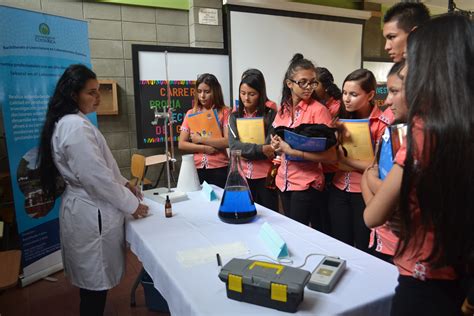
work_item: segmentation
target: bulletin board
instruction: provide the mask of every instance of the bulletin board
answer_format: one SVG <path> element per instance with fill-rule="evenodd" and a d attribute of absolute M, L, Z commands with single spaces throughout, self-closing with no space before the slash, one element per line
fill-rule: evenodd
<path fill-rule="evenodd" d="M 165 145 L 164 120 L 160 118 L 155 126 L 155 107 L 161 113 L 166 106 L 168 98 L 166 92 L 167 88 L 165 54 L 168 61 L 168 76 L 171 93 L 170 105 L 173 110 L 173 141 L 178 142 L 180 129 L 186 113 L 193 105 L 196 79 L 200 74 L 211 73 L 216 76 L 221 85 L 226 104 L 230 105 L 230 91 L 229 58 L 225 49 L 216 49 L 143 45 L 132 44 L 132 56 L 136 119 L 137 145 L 138 149 L 164 147 Z"/>

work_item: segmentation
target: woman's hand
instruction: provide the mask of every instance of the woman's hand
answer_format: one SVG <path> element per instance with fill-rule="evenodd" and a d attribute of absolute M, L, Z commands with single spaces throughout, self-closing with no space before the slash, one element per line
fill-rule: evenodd
<path fill-rule="evenodd" d="M 205 154 L 213 154 L 217 152 L 219 150 L 214 147 L 207 145 L 202 145 L 203 147 L 203 151 L 201 151 Z"/>
<path fill-rule="evenodd" d="M 199 133 L 195 132 L 196 133 L 191 133 L 190 136 L 192 143 L 197 144 L 202 144 L 203 142 L 203 138 Z"/>
<path fill-rule="evenodd" d="M 148 211 L 149 207 L 146 205 L 140 203 L 137 208 L 135 212 L 131 215 L 136 219 L 137 219 L 145 217 L 148 215 Z"/>
<path fill-rule="evenodd" d="M 262 151 L 265 156 L 269 159 L 273 159 L 275 156 L 275 151 L 271 145 L 263 145 L 262 147 Z"/>
<path fill-rule="evenodd" d="M 280 140 L 278 148 L 275 150 L 278 152 L 282 152 L 289 155 L 292 150 L 291 146 L 283 140 Z"/>
<path fill-rule="evenodd" d="M 369 166 L 366 170 L 367 176 L 371 178 L 379 179 L 378 165 L 376 164 Z"/>
<path fill-rule="evenodd" d="M 271 138 L 271 142 L 270 144 L 273 150 L 276 151 L 277 148 L 279 148 L 279 144 L 281 139 L 278 135 L 272 135 Z"/>
<path fill-rule="evenodd" d="M 128 181 L 126 185 L 125 185 L 140 201 L 143 200 L 143 194 L 139 186 L 137 186 L 131 185 Z"/>

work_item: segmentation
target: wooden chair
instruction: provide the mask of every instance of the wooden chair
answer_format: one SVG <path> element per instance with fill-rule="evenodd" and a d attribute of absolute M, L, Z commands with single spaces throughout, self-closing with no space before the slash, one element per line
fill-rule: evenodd
<path fill-rule="evenodd" d="M 130 179 L 130 184 L 133 185 L 138 185 L 138 186 L 142 184 L 147 185 L 151 184 L 151 181 L 145 178 L 146 165 L 145 161 L 145 156 L 138 154 L 133 154 L 131 160 L 131 175 L 132 179 Z"/>

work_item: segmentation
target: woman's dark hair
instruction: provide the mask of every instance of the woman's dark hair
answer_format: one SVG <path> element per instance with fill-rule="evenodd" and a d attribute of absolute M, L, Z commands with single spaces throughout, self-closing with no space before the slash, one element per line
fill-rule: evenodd
<path fill-rule="evenodd" d="M 357 69 L 348 75 L 345 79 L 343 83 L 343 89 L 346 82 L 349 81 L 356 81 L 360 85 L 361 89 L 368 93 L 374 91 L 375 94 L 377 85 L 376 80 L 374 74 L 370 71 L 366 69 Z M 355 119 L 355 113 L 353 113 L 346 111 L 344 103 L 343 103 L 339 110 L 339 118 L 346 119 Z M 374 106 L 374 102 L 373 98 L 370 102 L 371 110 Z"/>
<path fill-rule="evenodd" d="M 221 86 L 217 78 L 212 74 L 208 73 L 200 74 L 195 83 L 196 90 L 194 98 L 194 111 L 198 111 L 200 106 L 199 103 L 197 90 L 199 85 L 203 83 L 209 86 L 212 92 L 213 96 L 213 104 L 216 110 L 219 111 L 225 107 Z"/>
<path fill-rule="evenodd" d="M 262 116 L 266 113 L 266 109 L 270 109 L 265 106 L 266 96 L 264 92 L 264 83 L 258 75 L 251 74 L 242 78 L 241 82 L 239 86 L 239 101 L 238 116 L 243 118 L 244 114 L 244 109 L 243 102 L 240 96 L 240 87 L 245 84 L 254 89 L 259 93 L 259 97 L 257 107 L 257 116 Z"/>
<path fill-rule="evenodd" d="M 407 144 L 407 152 L 401 189 L 400 209 L 401 223 L 401 242 L 396 254 L 401 254 L 406 250 L 409 241 L 421 246 L 428 231 L 434 230 L 434 244 L 431 254 L 426 260 L 436 267 L 449 265 L 457 268 L 469 262 L 474 250 L 474 158 L 474 112 L 472 106 L 474 98 L 474 33 L 473 24 L 467 17 L 451 14 L 435 18 L 416 29 L 409 35 L 407 56 L 408 70 L 406 81 L 406 97 L 409 106 Z M 415 163 L 414 154 L 420 150 L 415 147 L 412 128 L 415 118 L 420 118 L 424 124 L 423 163 Z M 421 224 L 412 222 L 413 211 L 410 206 L 414 189 L 419 203 L 421 218 Z M 417 237 L 415 233 L 416 229 L 422 229 L 423 235 Z"/>
<path fill-rule="evenodd" d="M 342 92 L 334 82 L 334 80 L 333 76 L 330 71 L 326 68 L 322 67 L 316 67 L 316 74 L 318 82 L 322 85 L 327 94 L 328 95 L 336 100 L 340 100 L 342 96 Z"/>
<path fill-rule="evenodd" d="M 65 115 L 78 113 L 79 109 L 76 100 L 80 92 L 85 86 L 88 80 L 97 78 L 95 73 L 85 66 L 80 64 L 75 64 L 68 67 L 64 72 L 58 81 L 52 96 L 49 101 L 45 120 L 41 135 L 40 144 L 38 154 L 40 177 L 41 185 L 44 193 L 47 197 L 56 198 L 57 178 L 60 175 L 53 161 L 51 141 L 53 133 L 55 128 L 55 124 Z"/>
<path fill-rule="evenodd" d="M 296 53 L 291 60 L 288 68 L 285 74 L 283 81 L 281 105 L 280 110 L 282 114 L 284 110 L 291 102 L 291 91 L 287 84 L 287 79 L 293 79 L 296 72 L 301 69 L 307 70 L 311 70 L 315 71 L 315 67 L 312 61 L 305 59 L 303 55 L 299 53 Z M 312 96 L 316 95 L 314 92 Z"/>
<path fill-rule="evenodd" d="M 262 87 L 261 93 L 259 90 L 259 93 L 264 95 L 265 102 L 269 100 L 267 96 L 266 88 L 266 84 L 263 73 L 260 70 L 253 68 L 249 69 L 248 69 L 242 73 L 241 80 L 250 75 L 256 76 L 261 83 L 260 84 Z"/>
<path fill-rule="evenodd" d="M 391 76 L 396 74 L 399 79 L 404 80 L 403 76 L 400 73 L 403 68 L 404 68 L 405 64 L 405 60 L 404 59 L 401 61 L 393 64 L 387 75 L 387 77 Z"/>

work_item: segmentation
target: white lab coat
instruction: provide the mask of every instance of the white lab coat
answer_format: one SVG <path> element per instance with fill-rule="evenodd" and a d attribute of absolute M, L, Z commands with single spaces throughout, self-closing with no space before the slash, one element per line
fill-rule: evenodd
<path fill-rule="evenodd" d="M 62 197 L 60 216 L 60 235 L 63 263 L 66 274 L 75 286 L 90 290 L 104 290 L 112 288 L 120 282 L 125 270 L 125 242 L 124 219 L 127 214 L 132 214 L 138 207 L 138 200 L 125 185 L 127 181 L 120 173 L 118 166 L 110 151 L 102 134 L 80 111 L 78 114 L 67 115 L 60 119 L 56 126 L 52 139 L 52 148 L 54 162 L 66 183 L 66 189 Z M 99 213 L 101 218 L 101 230 L 100 232 Z"/>

